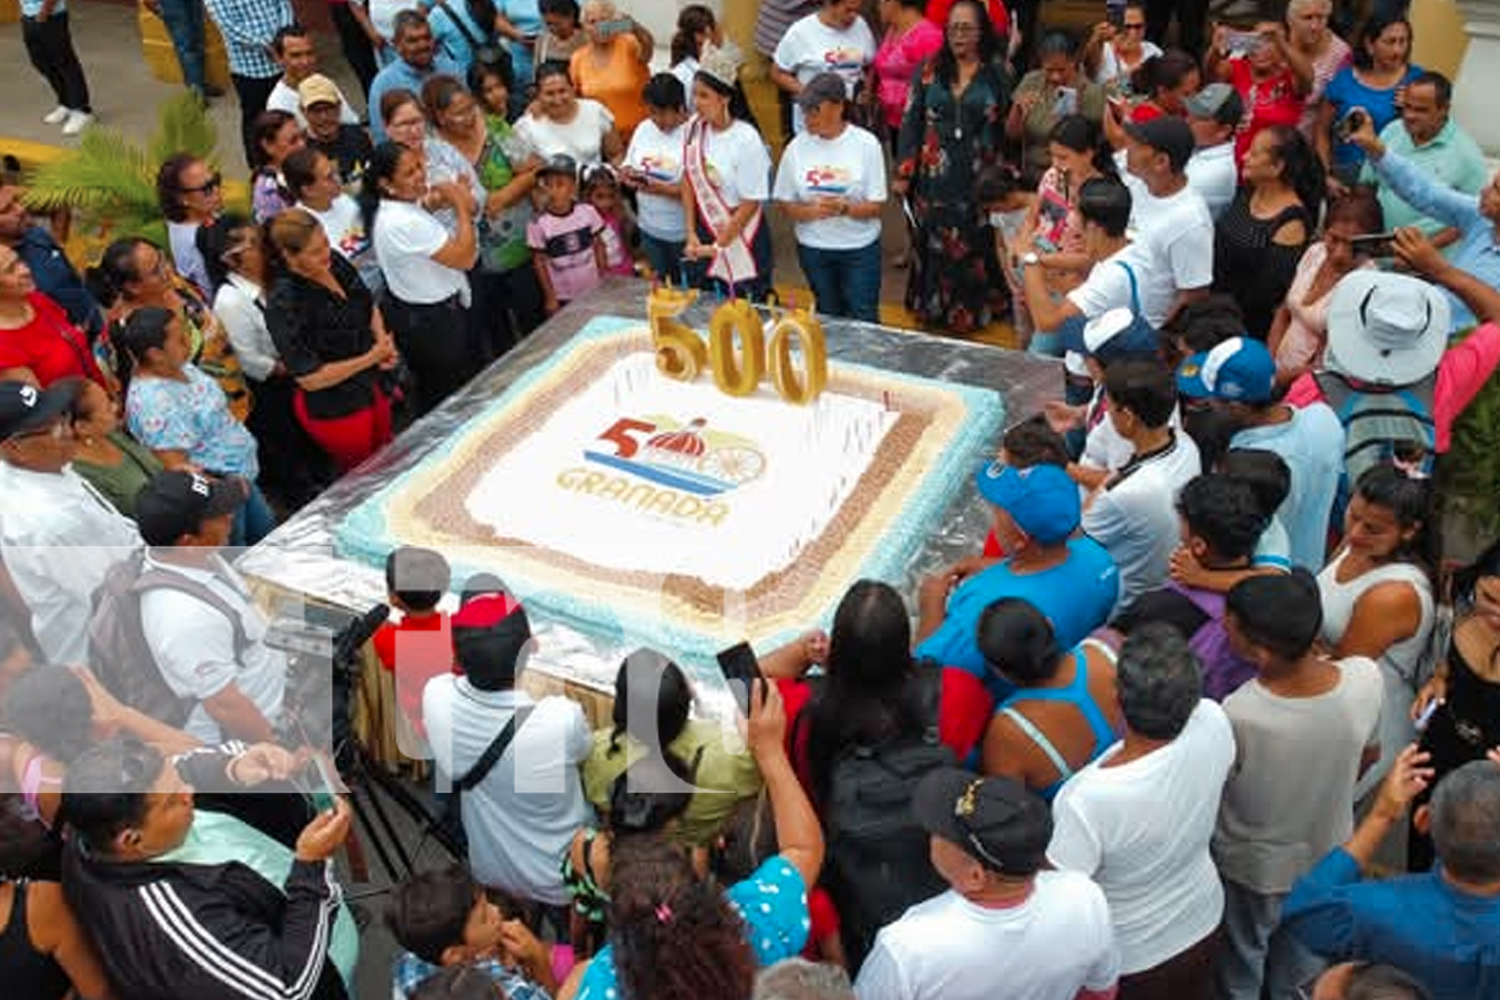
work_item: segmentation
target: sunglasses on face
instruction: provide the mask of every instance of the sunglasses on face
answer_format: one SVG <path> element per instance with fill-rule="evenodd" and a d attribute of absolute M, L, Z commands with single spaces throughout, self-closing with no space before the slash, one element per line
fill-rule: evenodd
<path fill-rule="evenodd" d="M 222 184 L 222 175 L 215 171 L 202 185 L 195 187 L 189 187 L 185 186 L 181 188 L 182 193 L 187 194 L 191 194 L 206 193 L 220 188 Z"/>
<path fill-rule="evenodd" d="M 1144 22 L 1131 23 L 1127 22 L 1121 26 L 1123 31 L 1130 32 L 1139 32 L 1144 31 L 1146 26 Z"/>

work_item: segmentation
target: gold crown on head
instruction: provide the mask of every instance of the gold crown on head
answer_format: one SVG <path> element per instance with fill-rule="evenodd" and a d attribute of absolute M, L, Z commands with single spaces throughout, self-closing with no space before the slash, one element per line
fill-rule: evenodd
<path fill-rule="evenodd" d="M 708 42 L 700 53 L 699 70 L 711 77 L 726 87 L 733 87 L 736 83 L 742 60 L 738 51 L 729 47 L 718 47 Z"/>

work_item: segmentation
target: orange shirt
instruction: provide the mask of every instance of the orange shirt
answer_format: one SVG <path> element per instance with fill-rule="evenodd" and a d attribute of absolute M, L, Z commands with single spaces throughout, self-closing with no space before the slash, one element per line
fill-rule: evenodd
<path fill-rule="evenodd" d="M 640 42 L 632 33 L 616 36 L 610 43 L 608 59 L 602 65 L 597 61 L 595 45 L 586 44 L 573 54 L 570 61 L 570 73 L 580 95 L 600 102 L 610 111 L 624 143 L 628 145 L 632 131 L 648 115 L 642 94 L 650 75 L 649 67 L 640 60 Z"/>

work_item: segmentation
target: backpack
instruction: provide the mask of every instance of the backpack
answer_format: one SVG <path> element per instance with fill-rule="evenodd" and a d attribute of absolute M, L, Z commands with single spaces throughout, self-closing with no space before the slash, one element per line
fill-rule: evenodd
<path fill-rule="evenodd" d="M 1397 461 L 1428 478 L 1432 475 L 1436 454 L 1435 422 L 1433 417 L 1436 371 L 1416 383 L 1403 386 L 1376 386 L 1353 383 L 1337 372 L 1322 371 L 1314 376 L 1326 402 L 1334 411 L 1346 433 L 1344 468 L 1334 513 L 1343 512 L 1360 476 L 1372 467 Z"/>
<path fill-rule="evenodd" d="M 929 836 L 915 818 L 910 807 L 917 784 L 929 771 L 955 765 L 953 752 L 940 741 L 938 726 L 942 671 L 935 663 L 923 662 L 918 672 L 925 727 L 920 735 L 898 737 L 877 746 L 855 746 L 834 764 L 823 814 L 828 855 L 822 879 L 840 914 L 843 940 L 852 971 L 857 969 L 871 948 L 879 928 L 899 918 L 907 908 L 940 893 L 946 886 L 929 861 Z"/>
<path fill-rule="evenodd" d="M 1180 632 L 1199 662 L 1203 679 L 1203 697 L 1221 702 L 1254 673 L 1254 667 L 1239 657 L 1232 649 L 1224 622 L 1225 594 L 1202 589 L 1185 587 L 1172 580 L 1160 589 L 1142 595 L 1113 625 L 1126 634 L 1149 622 L 1164 622 Z"/>
<path fill-rule="evenodd" d="M 202 584 L 179 573 L 146 567 L 144 549 L 112 566 L 92 596 L 92 608 L 88 622 L 89 664 L 97 679 L 121 703 L 159 721 L 180 728 L 198 701 L 178 696 L 165 681 L 144 635 L 141 617 L 141 598 L 148 590 L 169 589 L 184 592 L 221 613 L 233 628 L 237 655 L 251 645 L 238 612 L 213 591 Z"/>

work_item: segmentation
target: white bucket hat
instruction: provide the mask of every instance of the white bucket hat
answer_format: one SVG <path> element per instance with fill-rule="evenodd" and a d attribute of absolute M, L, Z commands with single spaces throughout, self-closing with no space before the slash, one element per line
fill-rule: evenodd
<path fill-rule="evenodd" d="M 1362 382 L 1380 385 L 1409 385 L 1436 371 L 1451 332 L 1451 310 L 1446 293 L 1427 282 L 1411 276 L 1373 270 L 1357 270 L 1342 279 L 1333 292 L 1328 315 L 1325 368 Z"/>

